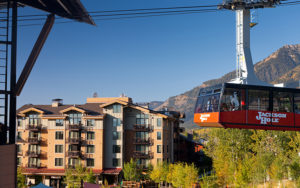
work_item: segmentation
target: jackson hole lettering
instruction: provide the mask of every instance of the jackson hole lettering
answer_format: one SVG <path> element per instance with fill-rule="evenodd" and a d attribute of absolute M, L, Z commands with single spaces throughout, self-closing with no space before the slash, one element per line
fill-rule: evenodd
<path fill-rule="evenodd" d="M 257 118 L 255 119 L 260 120 L 260 124 L 266 124 L 272 121 L 272 122 L 277 123 L 279 123 L 280 118 L 286 118 L 286 114 L 278 113 L 273 113 L 265 112 L 267 113 L 262 112 L 258 112 L 258 116 L 255 117 Z"/>

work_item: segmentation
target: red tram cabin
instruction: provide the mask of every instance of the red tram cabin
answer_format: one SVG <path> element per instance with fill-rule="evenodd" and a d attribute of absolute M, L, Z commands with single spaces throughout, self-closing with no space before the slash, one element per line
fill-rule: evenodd
<path fill-rule="evenodd" d="M 201 89 L 198 98 L 195 109 L 194 118 L 194 122 L 198 125 L 202 127 L 236 128 L 245 129 L 254 129 L 292 131 L 300 131 L 300 89 L 260 86 L 225 83 L 225 84 L 213 87 Z"/>

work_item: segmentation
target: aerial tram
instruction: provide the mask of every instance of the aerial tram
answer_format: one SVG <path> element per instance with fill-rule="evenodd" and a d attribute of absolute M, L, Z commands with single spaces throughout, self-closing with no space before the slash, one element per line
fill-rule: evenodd
<path fill-rule="evenodd" d="M 279 85 L 273 86 L 258 79 L 255 74 L 250 49 L 250 30 L 252 26 L 257 25 L 250 22 L 250 9 L 267 8 L 275 7 L 282 0 L 224 0 L 223 4 L 217 8 L 233 10 L 236 12 L 236 59 L 237 63 L 236 78 L 227 83 L 210 87 L 200 89 L 199 95 L 195 106 L 194 117 L 194 122 L 201 127 L 237 128 L 242 129 L 255 129 L 270 130 L 293 131 L 300 131 L 300 89 L 290 88 L 285 88 Z"/>

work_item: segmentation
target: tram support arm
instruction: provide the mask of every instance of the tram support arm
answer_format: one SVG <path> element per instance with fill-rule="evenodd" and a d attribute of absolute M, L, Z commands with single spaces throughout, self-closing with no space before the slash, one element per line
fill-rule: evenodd
<path fill-rule="evenodd" d="M 55 16 L 54 14 L 50 14 L 47 19 L 43 27 L 35 44 L 27 61 L 19 78 L 16 85 L 16 96 L 19 96 L 28 78 L 37 59 L 43 46 L 45 43 L 51 30 L 55 20 Z"/>

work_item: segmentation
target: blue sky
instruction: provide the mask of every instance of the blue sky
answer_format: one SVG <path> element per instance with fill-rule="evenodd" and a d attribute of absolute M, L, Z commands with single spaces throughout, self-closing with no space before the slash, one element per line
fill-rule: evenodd
<path fill-rule="evenodd" d="M 199 85 L 204 81 L 219 77 L 230 71 L 235 69 L 235 13 L 231 11 L 219 11 L 220 12 L 183 15 L 179 15 L 104 21 L 96 21 L 97 27 L 79 23 L 55 24 L 18 101 L 18 106 L 29 103 L 38 104 L 49 104 L 53 98 L 63 98 L 65 103 L 72 104 L 85 103 L 86 97 L 91 97 L 94 92 L 98 93 L 99 97 L 116 97 L 123 93 L 133 98 L 134 102 L 140 102 L 158 100 L 166 100 L 168 97 L 178 95 Z M 251 32 L 251 43 L 253 59 L 255 63 L 263 59 L 284 45 L 300 43 L 300 5 L 287 6 L 270 9 L 257 10 L 259 24 Z M 201 5 L 212 5 L 221 3 L 221 0 L 204 0 L 200 1 L 188 0 L 85 0 L 83 3 L 89 11 L 129 9 Z M 18 72 L 20 72 L 41 29 L 42 25 L 36 26 L 19 27 L 18 40 Z M 38 14 L 44 13 L 27 7 L 19 10 L 19 15 Z"/>

